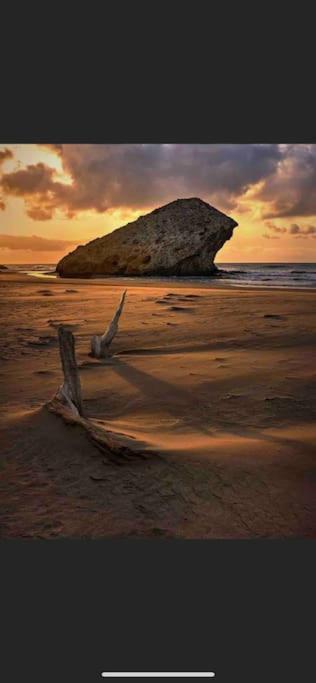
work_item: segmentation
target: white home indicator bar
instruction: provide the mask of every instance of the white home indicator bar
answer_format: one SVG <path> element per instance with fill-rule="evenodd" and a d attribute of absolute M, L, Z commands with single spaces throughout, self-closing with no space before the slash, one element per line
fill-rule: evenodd
<path fill-rule="evenodd" d="M 152 677 L 159 678 L 167 677 L 176 678 L 184 678 L 182 677 L 195 678 L 197 677 L 202 678 L 208 678 L 215 677 L 215 672 L 102 672 L 101 677 L 128 678 Z"/>

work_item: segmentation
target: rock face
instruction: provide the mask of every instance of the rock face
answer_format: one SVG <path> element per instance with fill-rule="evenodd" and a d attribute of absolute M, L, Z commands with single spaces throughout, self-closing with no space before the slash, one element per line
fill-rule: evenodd
<path fill-rule="evenodd" d="M 214 260 L 216 253 L 232 235 L 237 222 L 198 198 L 189 199 L 179 199 L 149 213 L 103 237 L 95 239 L 84 246 L 80 246 L 63 258 L 58 264 L 56 269 L 61 277 L 83 277 L 102 275 L 110 276 L 193 275 L 209 275 L 216 271 Z"/>

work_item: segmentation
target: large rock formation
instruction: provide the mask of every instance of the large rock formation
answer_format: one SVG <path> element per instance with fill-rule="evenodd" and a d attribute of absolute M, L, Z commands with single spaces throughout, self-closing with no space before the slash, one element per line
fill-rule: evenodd
<path fill-rule="evenodd" d="M 84 246 L 80 246 L 61 260 L 56 269 L 60 276 L 65 277 L 95 276 L 99 275 L 114 276 L 187 275 L 208 275 L 216 271 L 214 260 L 216 253 L 232 235 L 237 222 L 198 198 L 176 200 L 100 238 L 95 239 Z"/>

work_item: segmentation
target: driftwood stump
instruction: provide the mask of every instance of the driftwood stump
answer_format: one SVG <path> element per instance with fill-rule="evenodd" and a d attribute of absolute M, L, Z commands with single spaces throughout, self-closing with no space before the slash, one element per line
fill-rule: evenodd
<path fill-rule="evenodd" d="M 74 337 L 71 331 L 60 325 L 58 329 L 58 335 L 60 356 L 61 360 L 64 377 L 64 382 L 59 388 L 56 395 L 56 399 L 67 405 L 73 414 L 82 416 L 83 412 L 81 390 L 80 378 L 75 356 L 75 344 Z"/>
<path fill-rule="evenodd" d="M 91 355 L 96 358 L 104 358 L 109 356 L 109 349 L 112 342 L 118 330 L 118 324 L 123 308 L 125 300 L 126 294 L 126 289 L 122 295 L 119 305 L 107 329 L 103 335 L 94 335 L 91 340 Z"/>
<path fill-rule="evenodd" d="M 78 425 L 83 428 L 86 434 L 91 441 L 108 459 L 118 464 L 135 459 L 148 457 L 150 453 L 140 446 L 136 441 L 133 448 L 130 438 L 108 430 L 104 427 L 102 421 L 85 418 L 83 412 L 80 378 L 75 355 L 75 343 L 73 333 L 60 324 L 58 331 L 59 349 L 64 378 L 64 382 L 58 389 L 53 399 L 47 404 L 47 408 L 52 412 L 60 416 L 66 423 Z M 125 301 L 122 296 L 121 304 Z"/>

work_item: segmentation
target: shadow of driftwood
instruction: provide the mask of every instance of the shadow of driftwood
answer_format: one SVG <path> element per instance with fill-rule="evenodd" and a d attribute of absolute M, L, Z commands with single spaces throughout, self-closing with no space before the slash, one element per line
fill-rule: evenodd
<path fill-rule="evenodd" d="M 183 410 L 187 410 L 189 414 L 188 418 L 184 417 L 183 421 L 192 427 L 204 434 L 212 435 L 212 431 L 205 426 L 205 404 L 201 402 L 197 396 L 183 387 L 179 388 L 175 387 L 175 385 L 136 368 L 120 358 L 116 358 L 116 363 L 112 365 L 112 369 L 126 381 L 133 385 L 147 397 L 149 401 L 156 400 L 162 403 L 169 413 L 178 418 L 179 416 L 179 407 Z M 204 415 L 196 414 L 196 410 L 200 413 L 203 411 Z"/>

